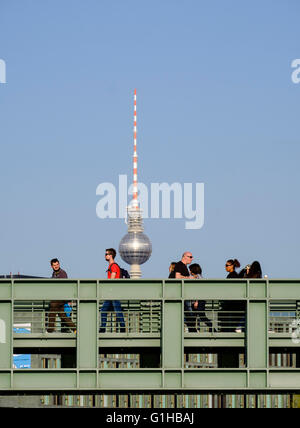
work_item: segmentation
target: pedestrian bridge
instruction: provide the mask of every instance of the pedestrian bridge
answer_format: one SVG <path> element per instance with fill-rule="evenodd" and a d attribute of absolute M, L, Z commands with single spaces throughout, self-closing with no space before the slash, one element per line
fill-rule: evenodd
<path fill-rule="evenodd" d="M 169 392 L 192 393 L 212 392 L 251 393 L 297 393 L 300 389 L 300 280 L 238 280 L 156 280 L 22 279 L 0 279 L 0 395 L 24 393 L 44 393 L 59 392 L 70 393 L 149 392 L 165 393 Z M 61 317 L 57 314 L 55 332 L 47 333 L 50 302 L 60 300 L 67 302 L 66 313 L 76 325 L 76 331 L 69 330 Z M 105 332 L 99 332 L 101 321 L 101 307 L 105 300 L 120 300 L 126 329 L 121 333 L 115 312 L 109 312 Z M 185 312 L 184 301 L 199 300 L 201 311 Z M 16 355 L 30 355 L 31 364 L 25 368 L 16 364 Z M 48 364 L 52 357 L 55 364 Z"/>

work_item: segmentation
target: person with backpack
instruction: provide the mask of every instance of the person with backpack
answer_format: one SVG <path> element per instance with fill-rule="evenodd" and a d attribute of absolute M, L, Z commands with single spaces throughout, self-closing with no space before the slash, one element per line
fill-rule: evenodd
<path fill-rule="evenodd" d="M 125 334 L 125 323 L 122 310 L 121 304 L 119 300 L 113 300 L 111 301 L 104 301 L 101 310 L 101 324 L 99 332 L 101 333 L 105 332 L 107 320 L 107 313 L 110 311 L 116 311 L 116 320 L 120 327 L 120 332 Z M 105 258 L 109 265 L 108 267 L 107 274 L 108 279 L 119 279 L 126 276 L 126 271 L 120 268 L 118 264 L 115 261 L 116 253 L 116 249 L 110 248 L 105 250 Z"/>

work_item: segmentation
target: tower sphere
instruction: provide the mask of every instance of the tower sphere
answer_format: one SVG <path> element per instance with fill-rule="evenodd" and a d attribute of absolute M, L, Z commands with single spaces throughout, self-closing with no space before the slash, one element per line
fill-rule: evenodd
<path fill-rule="evenodd" d="M 136 264 L 140 265 L 146 262 L 150 258 L 152 251 L 152 245 L 150 240 L 147 235 L 141 232 L 135 233 L 137 232 L 128 232 L 122 239 L 119 245 L 119 252 L 123 260 L 130 265 Z"/>

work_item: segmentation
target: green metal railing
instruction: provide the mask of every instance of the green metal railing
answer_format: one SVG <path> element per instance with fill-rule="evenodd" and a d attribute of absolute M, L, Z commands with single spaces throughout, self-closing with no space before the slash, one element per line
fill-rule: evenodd
<path fill-rule="evenodd" d="M 6 279 L 0 281 L 0 393 L 52 391 L 83 393 L 89 391 L 99 392 L 110 391 L 159 391 L 198 392 L 236 391 L 264 393 L 300 391 L 300 332 L 298 341 L 300 280 L 91 280 L 74 280 Z M 56 368 L 41 368 L 20 369 L 14 368 L 13 357 L 15 353 L 46 354 L 62 354 L 62 363 Z M 58 313 L 54 332 L 48 334 L 47 329 L 51 300 L 71 302 L 72 311 L 71 315 L 76 327 L 76 332 L 66 329 Z M 106 332 L 99 333 L 102 303 L 107 300 L 121 300 L 126 327 L 125 331 L 119 332 L 114 312 L 109 314 Z M 111 353 L 139 354 L 139 368 L 136 364 L 118 368 L 105 368 L 99 355 Z M 195 325 L 191 314 L 184 311 L 184 301 L 199 300 L 206 304 Z M 196 364 L 191 355 L 216 355 L 210 364 Z M 285 367 L 273 364 L 274 354 L 287 354 Z M 190 333 L 189 324 L 190 319 L 197 328 Z M 238 329 L 240 319 L 244 319 L 244 329 Z M 203 316 L 212 322 L 212 328 L 203 320 Z M 231 306 L 233 311 L 221 310 Z M 17 330 L 22 327 L 27 331 Z"/>

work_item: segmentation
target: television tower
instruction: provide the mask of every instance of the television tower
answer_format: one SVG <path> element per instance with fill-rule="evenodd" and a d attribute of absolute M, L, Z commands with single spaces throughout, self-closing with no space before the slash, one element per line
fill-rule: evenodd
<path fill-rule="evenodd" d="M 131 278 L 136 279 L 141 277 L 141 270 L 140 265 L 146 262 L 150 258 L 152 251 L 152 245 L 150 239 L 142 232 L 144 231 L 143 224 L 142 213 L 138 199 L 137 159 L 137 114 L 136 89 L 134 91 L 134 143 L 133 166 L 133 198 L 127 208 L 127 214 L 128 232 L 122 239 L 119 245 L 119 252 L 123 260 L 130 265 L 130 274 Z"/>

